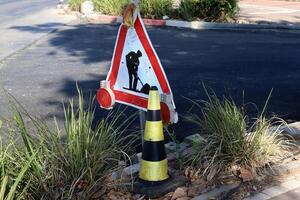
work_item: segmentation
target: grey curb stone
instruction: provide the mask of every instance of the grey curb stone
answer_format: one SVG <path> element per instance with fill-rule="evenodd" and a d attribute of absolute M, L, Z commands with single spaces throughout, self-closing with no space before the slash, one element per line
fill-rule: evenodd
<path fill-rule="evenodd" d="M 238 186 L 238 184 L 232 184 L 230 185 L 224 185 L 209 192 L 203 194 L 199 196 L 193 198 L 192 200 L 206 200 L 212 198 L 210 197 L 215 197 L 223 192 L 230 190 Z"/>
<path fill-rule="evenodd" d="M 191 22 L 179 20 L 175 20 L 171 19 L 172 20 L 165 20 L 166 24 L 165 26 L 182 28 L 186 28 L 200 30 L 270 30 L 268 31 L 275 30 L 296 30 L 296 31 L 300 30 L 300 25 L 275 24 L 243 24 L 231 23 L 233 24 L 227 23 L 203 22 L 199 21 L 191 21 Z M 118 15 L 116 22 L 114 22 L 118 24 L 122 23 L 123 17 L 119 16 Z"/>
<path fill-rule="evenodd" d="M 271 197 L 273 196 L 277 196 L 288 191 L 289 189 L 286 188 L 281 186 L 276 186 L 269 188 L 262 191 L 262 193 L 263 193 Z"/>
<path fill-rule="evenodd" d="M 294 175 L 294 179 L 293 180 L 289 179 L 286 179 L 286 181 L 276 186 L 268 188 L 262 191 L 262 192 L 250 197 L 244 199 L 249 200 L 266 200 L 279 195 L 299 187 L 300 185 L 300 178 L 297 178 L 297 175 Z M 280 166 L 279 171 L 275 172 L 275 173 L 276 174 L 280 174 L 288 172 L 291 172 L 295 170 L 300 169 L 300 161 L 295 161 L 291 163 L 290 163 Z M 217 192 L 216 194 L 216 189 L 214 190 L 201 195 L 193 198 L 193 200 L 206 200 L 210 197 L 216 196 L 216 195 L 221 193 L 222 192 L 228 191 L 233 188 L 227 188 L 223 186 L 222 186 L 220 190 L 222 190 Z M 274 173 L 274 172 L 269 171 L 270 174 L 274 174 Z"/>
<path fill-rule="evenodd" d="M 282 127 L 283 132 L 290 135 L 294 138 L 296 139 L 300 139 L 300 122 L 294 122 L 296 123 L 287 124 L 287 125 Z"/>
<path fill-rule="evenodd" d="M 266 200 L 271 198 L 271 196 L 269 196 L 263 193 L 260 193 L 252 197 L 246 198 L 244 199 L 247 200 Z"/>
<path fill-rule="evenodd" d="M 167 154 L 170 153 L 178 152 L 182 152 L 183 151 L 189 147 L 189 144 L 182 142 L 184 143 L 177 144 L 174 142 L 170 142 L 166 144 L 165 145 L 165 149 Z"/>
<path fill-rule="evenodd" d="M 166 26 L 177 27 L 187 28 L 203 30 L 208 30 L 206 29 L 215 30 L 251 30 L 255 29 L 260 30 L 279 30 L 277 29 L 284 30 L 300 30 L 300 26 L 298 25 L 288 25 L 278 24 L 279 25 L 272 24 L 239 24 L 221 23 L 207 22 L 203 22 L 195 21 L 189 22 L 178 20 L 167 20 L 166 22 Z"/>
<path fill-rule="evenodd" d="M 274 197 L 280 195 L 297 188 L 300 186 L 300 181 L 296 180 L 292 180 L 284 182 L 277 186 L 272 187 L 264 190 L 260 193 L 251 197 L 247 198 L 247 200 L 266 200 Z"/>

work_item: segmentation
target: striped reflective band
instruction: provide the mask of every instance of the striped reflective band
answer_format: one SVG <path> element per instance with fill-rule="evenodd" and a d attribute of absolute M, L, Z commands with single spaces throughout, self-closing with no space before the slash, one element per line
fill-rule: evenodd
<path fill-rule="evenodd" d="M 164 145 L 164 141 L 155 141 L 157 142 L 147 141 L 145 139 L 143 146 L 142 159 L 148 161 L 160 161 L 166 159 L 166 155 Z"/>
<path fill-rule="evenodd" d="M 148 110 L 147 113 L 147 121 L 161 121 L 162 117 L 161 116 L 161 111 L 159 110 Z"/>

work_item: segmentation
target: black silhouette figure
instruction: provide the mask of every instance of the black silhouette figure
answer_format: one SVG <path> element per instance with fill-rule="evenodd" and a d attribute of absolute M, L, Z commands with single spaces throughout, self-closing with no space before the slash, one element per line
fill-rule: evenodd
<path fill-rule="evenodd" d="M 141 80 L 142 79 L 138 78 L 142 86 L 142 87 L 140 91 L 140 92 L 145 94 L 149 94 L 151 86 L 150 88 L 150 85 L 148 83 L 144 84 Z"/>
<path fill-rule="evenodd" d="M 138 71 L 138 67 L 140 63 L 139 61 L 139 57 L 143 56 L 142 55 L 141 51 L 139 49 L 136 54 L 134 51 L 132 51 L 126 55 L 126 61 L 129 77 L 129 90 L 137 91 L 137 86 L 138 80 L 140 80 L 137 73 Z"/>

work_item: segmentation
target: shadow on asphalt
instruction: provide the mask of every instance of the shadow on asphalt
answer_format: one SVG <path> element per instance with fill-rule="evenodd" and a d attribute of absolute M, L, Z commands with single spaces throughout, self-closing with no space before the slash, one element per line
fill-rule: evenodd
<path fill-rule="evenodd" d="M 172 28 L 158 28 L 148 27 L 148 33 L 161 60 L 173 91 L 178 113 L 182 116 L 186 115 L 188 110 L 193 104 L 185 98 L 196 100 L 207 99 L 202 86 L 202 81 L 220 97 L 224 95 L 233 98 L 239 105 L 250 102 L 255 103 L 260 111 L 263 107 L 266 99 L 272 88 L 274 89 L 267 114 L 275 113 L 280 117 L 289 120 L 300 120 L 300 58 L 300 34 L 284 32 L 267 32 L 245 31 L 241 32 L 229 31 L 200 31 Z M 111 60 L 118 27 L 113 25 L 77 25 L 75 26 L 68 26 L 58 31 L 50 37 L 50 45 L 62 50 L 71 57 L 79 57 L 82 62 L 82 70 L 85 71 L 85 65 L 96 64 L 104 61 Z M 99 81 L 105 79 L 105 75 L 90 75 L 89 78 L 83 79 L 78 82 L 79 87 L 86 91 L 95 94 L 99 86 Z M 64 80 L 62 86 L 57 89 L 57 93 L 72 98 L 77 96 L 75 79 L 68 78 Z M 180 138 L 194 132 L 194 127 L 181 118 L 179 123 L 172 127 Z M 255 106 L 248 105 L 247 109 L 250 117 L 255 117 L 257 113 Z M 49 101 L 44 104 L 55 106 L 60 106 L 62 102 Z M 96 118 L 98 119 L 106 114 L 98 108 Z M 23 28 L 24 31 L 34 31 L 30 28 Z M 59 113 L 57 117 L 62 117 Z"/>
<path fill-rule="evenodd" d="M 45 24 L 39 24 L 32 26 L 14 26 L 10 27 L 10 29 L 14 29 L 16 30 L 29 32 L 40 33 L 49 32 L 49 30 L 52 31 L 54 29 L 56 29 L 64 25 L 63 23 L 47 23 Z"/>

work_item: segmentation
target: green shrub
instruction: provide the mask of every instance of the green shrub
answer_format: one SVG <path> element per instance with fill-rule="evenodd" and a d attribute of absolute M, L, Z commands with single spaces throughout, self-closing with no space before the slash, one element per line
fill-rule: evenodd
<path fill-rule="evenodd" d="M 237 0 L 182 0 L 178 9 L 173 8 L 173 0 L 141 0 L 140 6 L 141 10 L 141 15 L 146 18 L 161 18 L 166 15 L 187 20 L 203 19 L 207 21 L 232 21 L 235 15 L 238 10 L 237 4 Z M 130 1 L 128 0 L 92 0 L 95 5 L 95 10 L 104 14 L 111 15 L 122 15 L 123 11 L 126 6 Z M 80 4 L 85 0 L 69 0 L 69 7 L 73 10 L 80 11 Z"/>
<path fill-rule="evenodd" d="M 96 11 L 103 13 L 101 14 L 114 15 L 121 15 L 123 14 L 123 10 L 125 9 L 127 5 L 130 1 L 128 0 L 93 0 L 93 3 L 94 1 Z"/>
<path fill-rule="evenodd" d="M 183 0 L 180 5 L 179 8 L 179 13 L 181 18 L 188 20 L 199 19 L 203 19 L 207 21 L 231 21 L 234 17 L 238 9 L 236 0 Z"/>
<path fill-rule="evenodd" d="M 152 18 L 160 18 L 165 15 L 169 15 L 172 8 L 172 0 L 141 0 L 140 9 L 141 7 L 141 13 L 143 17 Z M 123 11 L 126 6 L 130 1 L 131 0 L 93 0 L 93 1 L 95 5 L 95 10 L 104 14 L 111 15 L 122 15 Z M 70 9 L 77 11 L 80 11 L 80 6 L 83 1 L 84 3 L 84 0 L 70 0 L 69 3 Z"/>
<path fill-rule="evenodd" d="M 141 7 L 141 15 L 146 18 L 161 18 L 166 15 L 168 16 L 171 12 L 172 8 L 172 0 L 141 0 L 140 9 Z"/>
<path fill-rule="evenodd" d="M 86 0 L 68 0 L 68 4 L 70 9 L 74 11 L 80 11 L 81 7 L 81 4 Z"/>
<path fill-rule="evenodd" d="M 204 144 L 194 144 L 195 154 L 189 159 L 189 164 L 202 169 L 204 174 L 211 178 L 220 172 L 229 169 L 233 166 L 243 167 L 248 169 L 255 170 L 259 169 L 267 165 L 275 162 L 283 158 L 288 155 L 292 144 L 291 140 L 283 137 L 280 126 L 285 123 L 284 122 L 275 118 L 267 119 L 261 114 L 253 125 L 247 122 L 247 117 L 243 111 L 243 108 L 239 108 L 233 101 L 225 98 L 221 100 L 214 95 L 208 95 L 209 99 L 208 101 L 203 101 L 202 104 L 194 102 L 202 111 L 202 116 L 200 116 L 193 114 L 188 117 L 189 120 L 197 124 L 205 140 Z M 275 122 L 277 128 L 272 128 Z"/>
<path fill-rule="evenodd" d="M 179 17 L 180 18 L 191 21 L 192 20 L 198 17 L 199 17 L 199 0 L 182 0 L 178 9 Z"/>
<path fill-rule="evenodd" d="M 236 1 L 232 0 L 203 0 L 201 1 L 200 2 L 199 9 L 201 10 L 200 14 L 201 18 L 202 18 L 208 21 L 229 21 L 233 18 L 236 13 L 237 9 L 236 5 Z"/>

